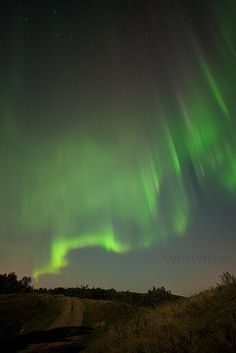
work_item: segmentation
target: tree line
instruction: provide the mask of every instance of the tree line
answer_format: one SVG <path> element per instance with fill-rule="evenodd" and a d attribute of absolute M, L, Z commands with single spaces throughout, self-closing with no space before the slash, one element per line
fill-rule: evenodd
<path fill-rule="evenodd" d="M 37 289 L 37 292 L 42 293 L 46 293 L 58 295 L 63 295 L 67 296 L 83 298 L 101 300 L 114 300 L 130 304 L 149 307 L 158 305 L 168 301 L 176 300 L 178 297 L 174 295 L 168 290 L 163 287 L 156 288 L 155 286 L 151 289 L 144 293 L 140 293 L 129 291 L 118 291 L 114 288 L 108 289 L 104 289 L 99 287 L 95 288 L 96 287 L 89 288 L 88 285 L 81 285 L 83 286 L 69 288 L 59 287 L 52 289 L 41 288 Z"/>
<path fill-rule="evenodd" d="M 73 287 L 69 288 L 59 287 L 52 289 L 42 288 L 36 289 L 32 287 L 32 281 L 31 277 L 24 276 L 19 280 L 15 272 L 12 272 L 8 274 L 0 274 L 0 294 L 23 293 L 28 292 L 32 292 L 41 294 L 62 295 L 74 297 L 91 299 L 102 300 L 114 300 L 134 305 L 145 306 L 149 307 L 156 306 L 165 302 L 170 301 L 177 299 L 177 297 L 163 287 L 154 287 L 145 293 L 140 293 L 129 291 L 118 291 L 113 288 L 109 289 L 105 289 L 98 287 L 97 288 L 93 287 L 91 288 L 87 285 L 82 285 L 78 287 Z"/>
<path fill-rule="evenodd" d="M 8 273 L 0 274 L 0 294 L 7 294 L 23 292 L 29 292 L 33 290 L 32 285 L 31 286 L 32 281 L 31 277 L 24 276 L 22 279 L 18 279 L 18 278 L 15 272 L 10 272 L 12 273 L 6 274 Z"/>

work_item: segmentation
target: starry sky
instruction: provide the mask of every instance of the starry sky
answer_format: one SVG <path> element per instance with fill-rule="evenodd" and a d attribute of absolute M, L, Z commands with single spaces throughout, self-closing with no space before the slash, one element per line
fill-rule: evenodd
<path fill-rule="evenodd" d="M 145 291 L 153 285 L 165 287 L 178 294 L 187 295 L 216 283 L 219 276 L 225 269 L 235 273 L 236 185 L 236 6 L 234 0 L 181 0 L 153 1 L 129 0 L 25 1 L 5 2 L 0 13 L 0 200 L 0 272 L 16 271 L 20 275 L 32 275 L 36 286 L 73 286 L 84 284 L 124 290 Z"/>

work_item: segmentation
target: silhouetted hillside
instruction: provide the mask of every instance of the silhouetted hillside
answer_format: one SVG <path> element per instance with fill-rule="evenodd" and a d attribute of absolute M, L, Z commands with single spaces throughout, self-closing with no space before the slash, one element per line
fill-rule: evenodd
<path fill-rule="evenodd" d="M 41 289 L 35 290 L 39 293 L 46 293 L 59 295 L 74 296 L 82 299 L 83 298 L 99 300 L 114 300 L 127 303 L 133 305 L 148 307 L 154 307 L 163 303 L 175 300 L 179 298 L 178 296 L 171 294 L 171 292 L 163 287 L 157 288 L 155 286 L 146 293 L 140 293 L 129 291 L 116 291 L 114 288 L 110 289 L 95 288 L 95 287 L 90 288 L 87 286 L 79 286 L 81 287 L 70 288 L 66 288 L 60 287 L 53 289 L 39 288 Z"/>
<path fill-rule="evenodd" d="M 128 318 L 122 319 L 107 329 L 106 332 L 91 343 L 90 347 L 84 352 L 89 353 L 119 353 L 123 352 L 130 353 L 211 353 L 236 353 L 236 278 L 226 271 L 221 277 L 221 283 L 215 287 L 195 295 L 190 298 L 186 298 L 173 303 L 165 304 L 155 308 L 142 308 L 133 315 Z"/>

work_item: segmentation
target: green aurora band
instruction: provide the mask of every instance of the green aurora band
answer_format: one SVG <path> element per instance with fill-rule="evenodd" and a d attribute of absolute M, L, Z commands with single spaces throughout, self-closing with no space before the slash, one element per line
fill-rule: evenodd
<path fill-rule="evenodd" d="M 6 229 L 14 222 L 19 228 L 33 233 L 47 231 L 52 234 L 50 256 L 47 262 L 36 259 L 33 275 L 36 280 L 44 274 L 57 273 L 69 263 L 68 255 L 71 250 L 89 247 L 100 247 L 105 250 L 120 253 L 146 248 L 164 241 L 170 236 L 184 236 L 192 219 L 197 200 L 193 182 L 189 171 L 190 167 L 201 189 L 206 191 L 209 185 L 216 185 L 235 197 L 236 183 L 236 161 L 235 116 L 236 108 L 232 95 L 235 91 L 236 79 L 235 61 L 236 57 L 235 39 L 232 34 L 235 15 L 235 5 L 221 13 L 215 14 L 218 32 L 214 33 L 215 51 L 217 58 L 216 62 L 191 35 L 191 62 L 186 63 L 184 74 L 174 78 L 171 85 L 171 92 L 162 92 L 170 99 L 169 103 L 160 103 L 152 115 L 151 126 L 148 130 L 141 124 L 135 124 L 135 114 L 129 117 L 124 125 L 113 124 L 109 124 L 109 117 L 101 117 L 101 124 L 109 125 L 108 137 L 102 128 L 95 131 L 88 124 L 81 130 L 79 126 L 55 132 L 53 136 L 46 132 L 36 133 L 22 128 L 17 122 L 17 117 L 9 119 L 9 112 L 5 112 L 1 128 L 1 148 L 6 150 L 8 158 L 1 154 L 3 195 L 15 200 L 14 211 L 9 212 L 5 201 L 0 204 L 1 223 Z M 123 115 L 132 114 L 124 111 Z"/>

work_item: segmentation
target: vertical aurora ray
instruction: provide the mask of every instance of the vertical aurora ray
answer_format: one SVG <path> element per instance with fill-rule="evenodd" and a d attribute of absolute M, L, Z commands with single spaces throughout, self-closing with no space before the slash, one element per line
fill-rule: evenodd
<path fill-rule="evenodd" d="M 200 54 L 199 52 L 199 58 L 202 70 L 204 75 L 206 79 L 206 81 L 209 87 L 209 90 L 215 99 L 217 103 L 221 109 L 224 114 L 228 117 L 229 115 L 228 108 L 227 110 L 226 104 L 224 100 L 223 96 L 216 81 L 213 77 L 211 72 L 206 62 Z"/>
<path fill-rule="evenodd" d="M 70 264 L 70 251 L 91 247 L 99 247 L 104 250 L 120 254 L 142 249 L 147 249 L 175 236 L 180 237 L 187 235 L 188 227 L 193 219 L 198 200 L 191 177 L 190 168 L 204 193 L 209 181 L 236 199 L 236 166 L 235 119 L 236 109 L 234 93 L 236 85 L 235 52 L 235 22 L 236 8 L 233 1 L 221 12 L 216 10 L 212 22 L 209 54 L 201 40 L 189 24 L 189 34 L 184 30 L 187 26 L 184 16 L 179 18 L 184 24 L 172 28 L 172 41 L 166 51 L 156 35 L 153 46 L 161 48 L 156 55 L 149 54 L 149 60 L 140 55 L 140 70 L 144 72 L 145 80 L 155 91 L 155 104 L 146 101 L 141 87 L 143 101 L 132 94 L 136 81 L 132 57 L 131 64 L 121 54 L 111 69 L 119 65 L 116 75 L 118 98 L 105 90 L 97 95 L 92 107 L 83 100 L 80 115 L 71 118 L 65 114 L 64 121 L 60 126 L 60 118 L 49 119 L 51 126 L 42 115 L 37 126 L 2 108 L 0 139 L 1 184 L 0 219 L 2 229 L 9 229 L 13 226 L 28 234 L 46 234 L 43 239 L 49 248 L 49 253 L 46 259 L 36 256 L 33 272 L 34 279 L 50 273 L 57 273 Z M 133 88 L 123 94 L 130 79 Z M 102 80 L 96 78 L 97 85 L 102 86 Z M 170 55 L 177 59 L 173 66 Z M 117 32 L 114 38 L 120 38 Z M 172 18 L 172 26 L 176 21 Z"/>

